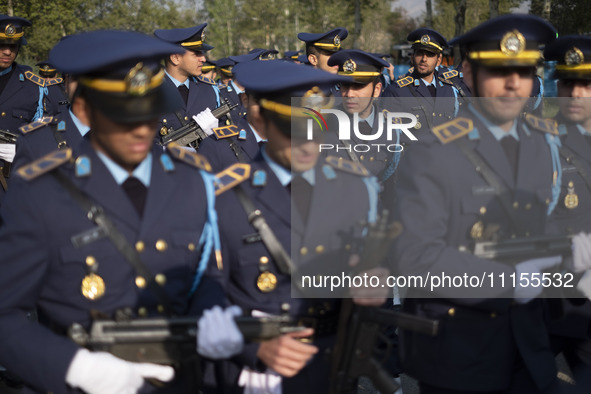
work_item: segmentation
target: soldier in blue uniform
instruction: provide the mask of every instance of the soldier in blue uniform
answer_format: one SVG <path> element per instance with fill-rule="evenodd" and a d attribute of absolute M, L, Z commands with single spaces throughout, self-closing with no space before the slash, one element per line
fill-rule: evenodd
<path fill-rule="evenodd" d="M 297 35 L 298 38 L 306 44 L 306 55 L 310 64 L 314 67 L 331 73 L 337 73 L 337 66 L 330 66 L 327 64 L 328 60 L 333 54 L 341 49 L 342 41 L 347 38 L 348 32 L 346 28 L 339 27 L 323 33 L 308 33 L 302 32 Z"/>
<path fill-rule="evenodd" d="M 561 186 L 560 195 L 549 219 L 548 227 L 551 234 L 572 235 L 583 233 L 574 237 L 580 242 L 589 242 L 587 235 L 591 230 L 591 177 L 591 131 L 591 67 L 591 38 L 582 36 L 562 36 L 545 48 L 544 56 L 547 61 L 556 61 L 557 65 L 553 76 L 557 81 L 558 102 L 560 111 L 556 118 L 561 142 L 560 152 L 561 160 Z M 551 302 L 561 302 L 562 316 L 551 324 L 551 331 L 558 350 L 563 352 L 574 374 L 577 392 L 583 393 L 591 391 L 591 303 L 587 300 L 573 297 Z M 575 272 L 581 273 L 590 268 L 584 265 L 572 267 Z"/>
<path fill-rule="evenodd" d="M 0 284 L 0 363 L 25 381 L 24 392 L 85 393 L 146 392 L 196 392 L 190 385 L 191 375 L 165 366 L 128 362 L 104 352 L 92 352 L 81 348 L 66 336 L 68 327 L 77 322 L 88 331 L 92 318 L 92 309 L 112 319 L 119 310 L 132 317 L 178 315 L 196 315 L 201 309 L 214 303 L 215 293 L 200 294 L 205 284 L 200 277 L 210 256 L 218 246 L 212 177 L 205 172 L 208 167 L 206 160 L 177 146 L 164 153 L 153 144 L 159 116 L 180 107 L 180 100 L 165 82 L 160 60 L 180 48 L 140 33 L 112 31 L 95 31 L 74 36 L 60 42 L 50 53 L 50 61 L 63 71 L 78 76 L 78 96 L 83 100 L 92 131 L 76 147 L 55 151 L 18 170 L 1 210 L 0 249 L 2 253 Z M 233 322 L 233 311 L 216 308 L 199 320 L 199 352 L 209 357 L 228 356 L 240 350 L 242 340 Z M 36 307 L 40 322 L 29 322 L 26 313 Z M 145 377 L 164 382 L 157 387 L 144 382 Z M 215 339 L 226 327 L 234 327 Z M 225 348 L 227 343 L 234 343 L 235 349 Z"/>
<path fill-rule="evenodd" d="M 543 19 L 529 15 L 506 15 L 485 22 L 456 39 L 457 43 L 467 47 L 467 57 L 463 64 L 465 81 L 477 96 L 485 98 L 465 106 L 456 119 L 434 128 L 431 133 L 418 136 L 420 142 L 400 165 L 395 196 L 395 217 L 401 221 L 403 231 L 397 239 L 394 257 L 401 275 L 480 275 L 484 274 L 527 276 L 555 266 L 561 261 L 560 255 L 509 263 L 476 257 L 470 252 L 477 241 L 497 241 L 543 234 L 549 205 L 553 204 L 557 186 L 554 172 L 558 169 L 555 130 L 534 116 L 520 117 L 532 88 L 535 68 L 541 58 L 539 47 L 555 38 L 555 29 Z M 474 287 L 427 289 L 409 289 L 403 304 L 404 311 L 439 320 L 439 334 L 433 338 L 401 330 L 401 357 L 405 372 L 418 380 L 422 393 L 471 393 L 480 392 L 531 393 L 548 392 L 556 383 L 556 367 L 549 337 L 544 303 L 536 297 L 542 293 L 542 287 L 505 287 L 483 283 L 481 288 Z"/>
<path fill-rule="evenodd" d="M 184 103 L 182 110 L 166 114 L 161 118 L 160 133 L 164 133 L 169 129 L 176 130 L 191 120 L 192 117 L 207 109 L 211 110 L 216 108 L 219 102 L 218 93 L 210 83 L 197 83 L 194 78 L 201 76 L 203 63 L 207 60 L 204 53 L 214 48 L 205 43 L 205 29 L 207 22 L 193 27 L 162 30 L 155 30 L 154 35 L 164 41 L 181 46 L 186 51 L 181 54 L 173 54 L 170 58 L 165 59 L 166 77 L 166 83 L 177 88 Z M 217 122 L 211 115 L 211 123 L 217 126 Z"/>
<path fill-rule="evenodd" d="M 338 155 L 360 163 L 383 183 L 393 174 L 400 159 L 402 141 L 399 133 L 394 136 L 394 140 L 388 142 L 385 130 L 386 120 L 382 118 L 383 107 L 377 103 L 377 99 L 381 94 L 383 86 L 381 81 L 382 69 L 389 67 L 387 62 L 366 52 L 356 49 L 339 51 L 328 60 L 328 66 L 338 65 L 338 74 L 352 77 L 352 83 L 340 84 L 340 90 L 342 99 L 340 108 L 349 114 L 351 125 L 351 140 L 337 142 L 341 145 L 339 152 L 328 150 L 328 154 Z M 379 138 L 373 138 L 378 134 L 379 130 L 383 131 Z M 358 117 L 358 124 L 355 126 L 355 113 Z"/>
<path fill-rule="evenodd" d="M 219 78 L 218 83 L 218 88 L 222 89 L 226 88 L 230 83 L 233 77 L 232 69 L 235 63 L 227 57 L 226 58 L 218 59 L 216 62 L 218 73 Z"/>
<path fill-rule="evenodd" d="M 44 80 L 35 74 L 27 67 L 20 65 L 15 61 L 21 45 L 27 44 L 24 35 L 24 27 L 31 26 L 31 22 L 23 18 L 1 15 L 0 16 L 0 129 L 15 133 L 19 127 L 43 116 Z M 0 202 L 3 197 L 7 186 L 5 178 L 9 177 L 10 169 L 10 164 L 13 160 L 15 152 L 15 144 L 7 144 L 0 142 Z"/>
<path fill-rule="evenodd" d="M 57 76 L 57 69 L 47 61 L 41 61 L 36 64 L 39 68 L 39 74 L 45 81 L 45 87 L 47 88 L 47 92 L 44 103 L 44 111 L 46 114 L 53 115 L 63 111 L 67 108 L 68 101 L 63 78 Z"/>
<path fill-rule="evenodd" d="M 453 118 L 459 109 L 458 91 L 450 80 L 437 73 L 436 69 L 441 63 L 443 49 L 447 46 L 447 42 L 443 36 L 434 30 L 426 28 L 420 28 L 410 33 L 406 39 L 412 43 L 413 52 L 411 58 L 413 69 L 411 74 L 392 83 L 383 93 L 383 97 L 393 97 L 397 100 L 388 100 L 391 111 L 401 111 L 413 113 L 418 119 L 415 129 L 424 131 Z"/>
<path fill-rule="evenodd" d="M 298 269 L 307 263 L 316 262 L 341 246 L 336 231 L 370 219 L 371 206 L 377 202 L 376 186 L 364 168 L 349 161 L 335 158 L 316 163 L 319 156 L 318 141 L 306 140 L 304 128 L 292 127 L 290 119 L 306 120 L 301 107 L 312 107 L 318 110 L 329 102 L 326 96 L 331 86 L 348 78 L 281 61 L 248 62 L 236 67 L 236 74 L 248 92 L 259 100 L 260 110 L 251 121 L 260 126 L 259 131 L 268 141 L 258 155 L 247 164 L 238 163 L 218 174 L 218 209 L 224 259 L 224 269 L 220 270 L 213 264 L 209 266 L 210 274 L 223 284 L 228 302 L 238 305 L 253 315 L 291 315 L 315 327 L 300 333 L 287 334 L 271 341 L 246 345 L 244 351 L 230 361 L 217 366 L 217 389 L 226 392 L 243 392 L 328 393 L 329 370 L 325 353 L 334 340 L 335 324 L 338 312 L 338 301 L 291 297 L 293 289 L 289 258 Z M 252 213 L 246 199 L 264 217 L 276 241 L 269 240 L 268 234 L 259 233 L 249 222 Z M 292 106 L 291 96 L 304 97 L 299 105 Z M 313 334 L 315 339 L 303 342 L 298 340 Z M 294 202 L 290 205 L 290 192 Z M 345 194 L 350 198 L 337 198 Z"/>
<path fill-rule="evenodd" d="M 298 64 L 300 63 L 298 59 L 300 54 L 301 54 L 302 50 L 298 50 L 296 51 L 286 51 L 285 50 L 283 59 L 289 61 L 291 61 Z"/>

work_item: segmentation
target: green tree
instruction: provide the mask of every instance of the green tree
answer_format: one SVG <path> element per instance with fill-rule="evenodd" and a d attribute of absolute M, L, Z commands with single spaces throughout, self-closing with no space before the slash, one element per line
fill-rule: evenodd
<path fill-rule="evenodd" d="M 588 0 L 563 0 L 557 1 L 555 0 L 550 2 L 550 11 L 549 20 L 556 28 L 560 35 L 575 34 L 591 34 L 591 2 Z M 530 13 L 543 17 L 547 16 L 544 9 L 545 0 L 532 0 L 530 8 Z"/>

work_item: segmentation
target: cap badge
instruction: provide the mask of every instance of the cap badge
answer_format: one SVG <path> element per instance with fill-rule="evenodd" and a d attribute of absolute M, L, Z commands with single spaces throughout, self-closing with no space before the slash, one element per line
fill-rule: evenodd
<path fill-rule="evenodd" d="M 526 43 L 525 37 L 517 30 L 515 30 L 506 33 L 502 38 L 500 44 L 500 48 L 503 53 L 508 56 L 515 56 L 521 53 L 525 49 Z"/>
<path fill-rule="evenodd" d="M 325 101 L 326 97 L 323 92 L 316 86 L 311 89 L 307 91 L 304 95 L 302 99 L 302 106 L 304 107 L 311 108 L 317 110 L 321 109 Z"/>
<path fill-rule="evenodd" d="M 141 96 L 145 94 L 149 87 L 152 77 L 152 73 L 150 69 L 144 66 L 142 62 L 138 62 L 129 72 L 125 78 L 126 88 L 126 93 L 132 95 L 137 96 Z"/>
<path fill-rule="evenodd" d="M 565 61 L 566 65 L 572 66 L 574 65 L 578 65 L 584 62 L 584 55 L 581 50 L 575 47 L 572 48 L 566 52 L 565 57 Z"/>
<path fill-rule="evenodd" d="M 420 40 L 421 43 L 426 45 L 427 44 L 431 43 L 429 42 L 431 41 L 429 36 L 427 35 L 423 35 Z"/>
<path fill-rule="evenodd" d="M 334 46 L 339 47 L 340 47 L 341 43 L 341 40 L 339 35 L 336 35 L 333 40 L 333 42 Z"/>
<path fill-rule="evenodd" d="M 201 41 L 205 41 L 206 36 L 205 31 L 205 29 L 203 29 L 201 33 Z"/>
<path fill-rule="evenodd" d="M 356 70 L 357 66 L 355 62 L 351 59 L 349 59 L 345 61 L 343 65 L 343 71 L 346 73 L 354 73 Z"/>
<path fill-rule="evenodd" d="M 16 27 L 12 24 L 7 24 L 7 25 L 4 32 L 6 36 L 10 37 L 15 35 L 16 33 Z"/>

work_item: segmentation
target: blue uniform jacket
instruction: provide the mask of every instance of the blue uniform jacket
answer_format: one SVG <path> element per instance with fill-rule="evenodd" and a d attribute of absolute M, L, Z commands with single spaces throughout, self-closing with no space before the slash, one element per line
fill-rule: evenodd
<path fill-rule="evenodd" d="M 198 150 L 199 153 L 206 157 L 211 165 L 214 172 L 220 171 L 233 164 L 239 162 L 238 158 L 230 146 L 227 139 L 232 139 L 238 146 L 245 160 L 249 161 L 255 158 L 260 149 L 259 145 L 254 134 L 245 118 L 241 118 L 237 125 L 240 130 L 244 130 L 246 134 L 246 139 L 242 140 L 236 136 L 226 138 L 218 140 L 214 134 L 200 143 Z"/>
<path fill-rule="evenodd" d="M 248 179 L 241 184 L 245 191 L 252 199 L 256 208 L 260 209 L 274 233 L 297 266 L 320 261 L 322 255 L 343 246 L 343 240 L 335 233 L 337 229 L 344 229 L 367 219 L 370 206 L 369 192 L 363 181 L 363 177 L 336 170 L 336 178 L 328 180 L 323 172 L 321 163 L 317 168 L 307 225 L 295 211 L 293 215 L 289 191 L 279 181 L 260 153 L 251 163 L 251 173 L 258 170 L 266 171 L 267 177 L 266 186 L 253 186 Z M 275 315 L 287 314 L 298 317 L 323 315 L 337 318 L 339 303 L 337 299 L 298 298 L 293 296 L 290 276 L 281 273 L 273 261 L 272 256 L 249 223 L 245 212 L 233 191 L 229 189 L 217 199 L 223 255 L 223 269 L 219 270 L 214 264 L 210 264 L 207 272 L 224 286 L 227 303 L 239 305 L 247 315 L 256 310 Z M 293 378 L 283 379 L 283 393 L 324 393 L 328 392 L 329 362 L 323 355 L 325 351 L 334 342 L 334 336 L 326 333 L 314 339 L 314 344 L 320 347 L 320 351 L 306 367 Z M 262 372 L 265 366 L 255 357 L 259 344 L 247 344 L 243 352 L 228 362 L 216 365 L 223 371 L 218 377 L 218 385 L 225 385 L 227 389 L 237 390 L 237 379 L 243 366 Z M 261 273 L 260 264 L 265 258 L 269 260 L 266 268 L 277 277 L 276 288 L 269 292 L 263 292 L 257 288 L 257 279 Z M 339 198 L 346 193 L 347 199 Z"/>
<path fill-rule="evenodd" d="M 439 334 L 434 337 L 403 331 L 401 336 L 402 360 L 405 372 L 422 382 L 451 390 L 507 390 L 512 382 L 512 373 L 522 360 L 538 388 L 547 387 L 556 375 L 554 360 L 550 347 L 543 305 L 538 299 L 524 305 L 514 305 L 512 299 L 513 289 L 498 284 L 492 288 L 488 286 L 475 292 L 464 290 L 409 290 L 403 307 L 405 311 L 441 321 Z M 432 274 L 462 275 L 503 274 L 507 277 L 515 271 L 512 265 L 475 257 L 471 252 L 476 236 L 505 239 L 515 234 L 510 221 L 491 188 L 453 141 L 443 144 L 433 135 L 426 135 L 412 148 L 412 152 L 400 164 L 395 192 L 395 218 L 401 221 L 403 230 L 397 239 L 394 257 L 401 275 L 425 275 L 428 271 Z M 549 147 L 542 132 L 526 125 L 519 119 L 518 132 L 520 140 L 517 176 L 515 180 L 503 147 L 474 115 L 467 111 L 450 124 L 464 117 L 474 121 L 472 131 L 461 138 L 478 153 L 506 185 L 514 202 L 512 216 L 526 228 L 520 237 L 543 233 L 547 209 L 552 197 L 553 169 Z M 459 292 L 465 297 L 472 295 L 477 299 L 458 298 Z"/>
<path fill-rule="evenodd" d="M 97 227 L 51 174 L 46 173 L 31 181 L 15 178 L 7 195 L 1 212 L 4 223 L 0 231 L 0 248 L 2 255 L 0 286 L 0 363 L 25 380 L 25 391 L 64 393 L 74 392 L 64 382 L 67 369 L 78 347 L 64 335 L 66 329 L 75 321 L 88 329 L 91 322 L 89 310 L 97 310 L 111 316 L 118 308 L 146 308 L 148 315 L 157 315 L 157 298 L 147 291 L 136 286 L 134 270 L 107 237 L 103 237 L 77 248 L 72 245 L 71 237 Z M 55 170 L 63 173 L 98 203 L 131 245 L 135 246 L 147 268 L 154 274 L 161 273 L 166 276 L 164 288 L 177 315 L 198 313 L 199 302 L 207 303 L 212 300 L 189 296 L 200 257 L 200 240 L 207 217 L 208 205 L 205 196 L 205 184 L 197 169 L 181 161 L 173 160 L 174 168 L 166 172 L 160 160 L 164 155 L 157 146 L 152 150 L 153 160 L 151 180 L 143 216 L 139 216 L 123 189 L 115 181 L 87 141 L 83 140 L 72 157 L 87 156 L 91 163 L 91 175 L 76 178 L 72 164 L 63 164 Z M 88 271 L 85 261 L 90 256 L 94 257 L 98 265 L 97 274 L 104 279 L 106 291 L 103 297 L 91 301 L 81 294 L 81 283 Z M 37 308 L 40 324 L 27 320 L 26 313 Z"/>

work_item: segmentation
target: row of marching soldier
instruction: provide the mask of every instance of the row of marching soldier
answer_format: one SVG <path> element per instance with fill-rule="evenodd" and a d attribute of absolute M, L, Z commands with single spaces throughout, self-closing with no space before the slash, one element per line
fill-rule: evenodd
<path fill-rule="evenodd" d="M 412 70 L 395 80 L 389 64 L 374 53 L 340 48 L 349 33 L 343 28 L 297 35 L 306 44 L 305 64 L 275 59 L 275 49 L 257 49 L 216 62 L 225 83 L 207 77 L 205 25 L 156 31 L 153 36 L 127 31 L 101 30 L 71 35 L 55 45 L 37 75 L 15 61 L 29 22 L 21 17 L 0 16 L 0 147 L 2 196 L 0 202 L 0 357 L 5 385 L 24 392 L 85 393 L 185 392 L 316 393 L 356 392 L 358 376 L 387 372 L 373 383 L 382 390 L 396 390 L 394 378 L 403 372 L 417 380 L 421 393 L 585 393 L 591 386 L 591 305 L 587 299 L 591 251 L 587 207 L 591 203 L 590 122 L 591 40 L 581 36 L 559 37 L 550 23 L 533 16 L 512 14 L 495 18 L 450 41 L 425 27 L 410 33 Z M 336 261 L 338 271 L 377 276 L 383 284 L 388 275 L 462 274 L 533 278 L 551 270 L 572 275 L 575 287 L 548 299 L 543 286 L 519 281 L 512 287 L 491 286 L 472 291 L 410 289 L 401 297 L 396 287 L 350 288 L 337 298 L 306 294 L 297 278 L 300 272 L 321 272 Z M 377 368 L 371 354 L 381 343 L 370 343 L 369 354 L 359 350 L 370 326 L 347 333 L 348 316 L 368 316 L 376 310 L 396 311 L 388 315 L 399 324 L 398 336 L 390 329 L 386 342 L 398 348 L 390 363 Z M 376 133 L 387 111 L 412 114 L 417 141 L 406 141 L 407 134 L 395 133 L 401 150 L 355 150 Z M 476 244 L 549 239 L 567 238 L 567 251 L 514 255 L 507 259 L 484 258 L 472 252 Z M 351 139 L 325 129 L 308 138 L 309 115 L 333 108 L 334 99 L 353 122 Z M 541 84 L 535 69 L 544 59 L 557 61 L 558 113 L 554 119 L 542 118 Z M 385 215 L 399 227 L 393 245 L 385 251 L 363 250 L 364 238 Z M 128 332 L 119 346 L 98 340 L 93 330 L 103 321 Z M 154 335 L 142 321 L 171 330 L 172 324 L 191 328 L 159 340 L 141 340 L 139 332 Z M 460 45 L 463 59 L 457 70 L 440 66 L 444 47 Z M 556 354 L 563 353 L 573 374 L 566 383 L 557 370 Z M 410 322 L 414 316 L 438 328 L 429 335 Z M 276 331 L 263 337 L 244 328 L 249 324 Z M 64 81 L 51 74 L 52 68 L 64 74 Z M 369 255 L 379 261 L 374 266 L 363 259 Z"/>

